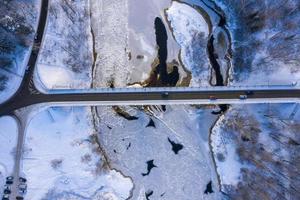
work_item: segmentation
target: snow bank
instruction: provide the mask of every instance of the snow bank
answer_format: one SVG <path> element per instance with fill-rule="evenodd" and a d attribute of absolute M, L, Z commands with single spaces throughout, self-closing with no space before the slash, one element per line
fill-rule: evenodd
<path fill-rule="evenodd" d="M 187 70 L 191 71 L 192 77 L 191 86 L 204 86 L 209 85 L 210 70 L 209 63 L 206 52 L 207 38 L 209 33 L 209 29 L 208 25 L 202 15 L 196 10 L 192 7 L 186 4 L 174 1 L 169 9 L 166 11 L 168 19 L 170 22 L 176 40 L 181 47 L 181 59 L 184 65 Z"/>
<path fill-rule="evenodd" d="M 211 136 L 212 146 L 217 168 L 218 174 L 219 174 L 222 186 L 226 185 L 237 186 L 237 185 L 240 180 L 240 170 L 242 166 L 238 159 L 238 156 L 236 152 L 236 147 L 234 138 L 230 137 L 230 134 L 234 134 L 229 132 L 224 134 L 222 131 L 222 126 L 224 126 L 224 116 L 222 116 L 217 122 L 213 128 L 212 131 Z"/>
<path fill-rule="evenodd" d="M 69 199 L 76 199 L 89 198 L 94 199 L 97 197 L 115 197 L 113 199 L 125 199 L 129 196 L 133 185 L 130 179 L 125 177 L 120 173 L 114 170 L 108 172 L 103 168 L 104 162 L 98 146 L 94 139 L 94 132 L 89 111 L 89 108 L 50 108 L 43 111 L 33 118 L 27 128 L 25 143 L 25 150 L 23 162 L 23 171 L 28 180 L 28 192 L 26 198 L 33 200 L 38 200 L 43 198 L 50 199 L 64 198 Z"/>

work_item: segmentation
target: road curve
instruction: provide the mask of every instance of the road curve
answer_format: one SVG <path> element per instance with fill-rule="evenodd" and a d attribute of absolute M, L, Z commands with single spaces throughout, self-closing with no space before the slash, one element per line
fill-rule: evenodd
<path fill-rule="evenodd" d="M 37 29 L 34 40 L 33 46 L 27 65 L 25 73 L 19 88 L 18 89 L 12 97 L 5 102 L 2 104 L 4 104 L 14 99 L 18 99 L 19 101 L 30 95 L 31 92 L 30 89 L 33 82 L 32 79 L 37 59 L 39 52 L 40 47 L 44 33 L 45 28 L 47 19 L 48 11 L 49 0 L 41 0 L 41 4 L 39 18 Z M 36 90 L 35 88 L 32 89 Z"/>
<path fill-rule="evenodd" d="M 39 20 L 33 47 L 30 55 L 28 63 L 28 67 L 25 72 L 24 77 L 19 88 L 15 94 L 6 102 L 0 106 L 0 113 L 8 108 L 4 107 L 12 104 L 9 102 L 22 102 L 23 99 L 27 99 L 30 95 L 30 86 L 32 83 L 32 78 L 34 71 L 34 69 L 37 59 L 41 42 L 43 37 L 44 32 L 47 18 L 48 10 L 49 0 L 41 0 L 41 5 L 40 9 Z M 10 199 L 16 199 L 17 196 L 20 196 L 18 187 L 20 174 L 21 160 L 23 152 L 23 146 L 25 131 L 26 124 L 20 117 L 16 115 L 12 115 L 18 123 L 18 138 L 16 150 L 14 169 L 13 176 L 14 176 L 14 180 L 13 184 L 11 188 L 12 189 Z M 10 112 L 4 114 L 13 114 L 12 109 Z"/>

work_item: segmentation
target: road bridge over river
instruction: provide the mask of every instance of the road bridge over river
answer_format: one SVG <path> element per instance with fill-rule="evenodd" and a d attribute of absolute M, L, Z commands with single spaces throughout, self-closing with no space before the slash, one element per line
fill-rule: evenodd
<path fill-rule="evenodd" d="M 295 102 L 299 102 L 300 98 L 300 89 L 292 86 L 273 86 L 267 87 L 262 86 L 258 87 L 219 87 L 197 88 L 109 88 L 85 90 L 52 90 L 47 93 L 34 92 L 23 97 L 14 98 L 0 106 L 0 115 L 10 114 L 14 111 L 23 107 L 43 103 L 47 103 L 61 106 L 66 105 L 70 106 L 75 105 L 88 105 L 92 106 L 107 105 L 132 105 L 183 104 L 220 104 L 255 103 L 274 103 Z M 247 99 L 241 99 L 241 95 L 246 95 L 248 92 Z"/>
<path fill-rule="evenodd" d="M 25 73 L 23 80 L 18 90 L 13 97 L 0 105 L 0 116 L 7 115 L 15 115 L 19 120 L 19 132 L 15 166 L 14 172 L 15 180 L 20 176 L 21 169 L 20 169 L 24 137 L 26 126 L 24 116 L 19 116 L 17 110 L 24 107 L 37 104 L 44 104 L 56 106 L 64 106 L 87 105 L 91 106 L 108 105 L 147 105 L 160 104 L 164 105 L 169 104 L 224 104 L 257 103 L 268 103 L 299 102 L 300 96 L 300 89 L 294 85 L 286 86 L 265 86 L 245 87 L 234 86 L 229 87 L 225 86 L 219 87 L 193 88 L 188 87 L 146 88 L 108 88 L 85 90 L 47 90 L 39 84 L 35 85 L 33 79 L 34 70 L 42 41 L 47 18 L 48 4 L 48 0 L 42 0 L 41 9 L 34 45 L 28 63 L 28 68 Z M 13 184 L 11 197 L 14 199 L 18 194 L 17 182 Z M 240 96 L 248 94 L 246 99 L 241 99 Z"/>

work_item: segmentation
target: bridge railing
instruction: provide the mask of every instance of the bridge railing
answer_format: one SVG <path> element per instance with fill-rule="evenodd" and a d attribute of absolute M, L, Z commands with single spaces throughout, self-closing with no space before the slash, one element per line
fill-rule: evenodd
<path fill-rule="evenodd" d="M 77 93 L 75 94 L 82 93 L 126 93 L 130 92 L 137 93 L 158 92 L 182 92 L 203 91 L 232 91 L 247 90 L 251 91 L 260 90 L 281 90 L 300 89 L 291 85 L 286 86 L 280 85 L 267 86 L 263 85 L 257 86 L 259 85 L 255 86 L 230 86 L 202 87 L 158 87 L 138 88 L 134 87 L 122 88 L 108 88 L 86 89 L 59 89 L 47 90 L 46 93 L 51 94 L 71 94 Z"/>
<path fill-rule="evenodd" d="M 108 88 L 104 87 L 100 88 L 80 89 L 50 89 L 46 88 L 35 72 L 34 77 L 34 84 L 36 88 L 42 93 L 47 94 L 65 94 L 96 93 L 120 93 L 127 92 L 125 93 L 131 92 L 135 93 L 152 92 L 170 92 L 174 91 L 178 92 L 195 91 L 224 91 L 253 90 L 253 91 L 258 90 L 281 90 L 300 89 L 298 85 L 294 83 L 289 84 L 265 85 L 249 85 L 227 86 L 212 86 L 190 87 L 134 87 L 112 88 Z"/>

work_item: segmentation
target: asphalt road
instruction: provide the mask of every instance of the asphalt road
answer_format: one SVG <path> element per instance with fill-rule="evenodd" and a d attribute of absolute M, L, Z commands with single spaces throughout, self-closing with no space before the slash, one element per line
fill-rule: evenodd
<path fill-rule="evenodd" d="M 15 116 L 18 126 L 18 137 L 16 151 L 14 167 L 13 175 L 14 179 L 11 189 L 10 199 L 16 199 L 17 196 L 23 196 L 19 194 L 19 189 L 18 189 L 20 173 L 21 159 L 23 152 L 23 144 L 25 131 L 25 127 L 26 125 L 19 117 Z"/>
<path fill-rule="evenodd" d="M 12 114 L 12 110 L 13 106 L 9 108 L 8 106 L 14 105 L 17 101 L 19 106 L 23 99 L 31 98 L 30 86 L 32 83 L 32 79 L 37 58 L 40 46 L 43 36 L 47 18 L 48 6 L 49 0 L 42 0 L 41 3 L 40 13 L 36 36 L 34 40 L 34 48 L 32 49 L 28 63 L 29 68 L 26 71 L 23 79 L 19 88 L 12 98 L 7 102 L 1 105 L 0 106 L 0 113 L 6 113 L 2 111 L 9 110 L 11 111 L 5 114 Z M 19 117 L 15 116 L 18 123 L 18 138 L 16 150 L 14 169 L 13 175 L 14 179 L 13 185 L 11 186 L 11 190 L 10 199 L 16 199 L 17 196 L 21 196 L 18 189 L 20 173 L 21 159 L 23 151 L 23 144 L 25 129 L 26 124 Z"/>
<path fill-rule="evenodd" d="M 28 106 L 40 103 L 55 103 L 66 102 L 70 103 L 87 102 L 95 102 L 95 105 L 100 104 L 103 102 L 110 102 L 112 103 L 121 101 L 125 103 L 132 104 L 136 101 L 154 102 L 163 101 L 166 103 L 169 101 L 176 100 L 196 101 L 206 100 L 211 101 L 212 104 L 224 104 L 215 100 L 210 100 L 211 96 L 215 97 L 217 99 L 239 99 L 240 95 L 245 94 L 248 90 L 243 89 L 237 90 L 225 90 L 219 91 L 214 89 L 205 91 L 168 91 L 168 96 L 162 95 L 162 92 L 157 92 L 153 91 L 149 92 L 134 92 L 96 93 L 85 93 L 51 94 L 41 94 L 34 86 L 32 78 L 44 32 L 46 23 L 49 0 L 42 0 L 40 15 L 35 42 L 34 40 L 35 47 L 32 51 L 28 63 L 29 67 L 18 90 L 12 98 L 6 102 L 0 105 L 0 116 L 13 114 L 15 110 Z M 279 89 L 275 90 L 267 89 L 255 89 L 253 95 L 248 95 L 248 99 L 259 99 L 263 100 L 289 98 L 300 98 L 300 89 L 291 89 L 283 90 Z M 17 183 L 20 172 L 20 165 L 24 135 L 25 130 L 24 129 L 25 125 L 20 121 L 19 128 L 19 133 L 14 174 L 15 178 L 13 188 L 12 199 L 14 199 L 18 192 Z"/>
<path fill-rule="evenodd" d="M 123 101 L 124 103 L 129 102 L 128 104 L 135 104 L 131 102 L 138 101 L 143 101 L 147 102 L 152 101 L 165 101 L 166 103 L 171 100 L 191 100 L 195 101 L 208 100 L 213 104 L 223 104 L 221 102 L 210 100 L 211 96 L 215 97 L 217 99 L 223 99 L 232 100 L 239 99 L 240 95 L 244 95 L 248 90 L 212 90 L 214 89 L 206 91 L 169 91 L 168 96 L 164 96 L 161 92 L 140 92 L 126 92 L 104 93 L 73 93 L 63 94 L 30 94 L 27 98 L 19 99 L 14 99 L 0 106 L 0 116 L 3 115 L 12 113 L 14 110 L 31 105 L 41 103 L 49 103 L 70 102 L 68 103 L 77 102 L 98 102 L 94 104 L 96 105 L 106 101 L 113 102 Z M 267 89 L 254 89 L 252 95 L 247 95 L 247 99 L 260 99 L 264 102 L 269 99 L 296 98 L 300 98 L 300 89 L 289 89 L 285 90 L 279 89 L 275 90 Z"/>

